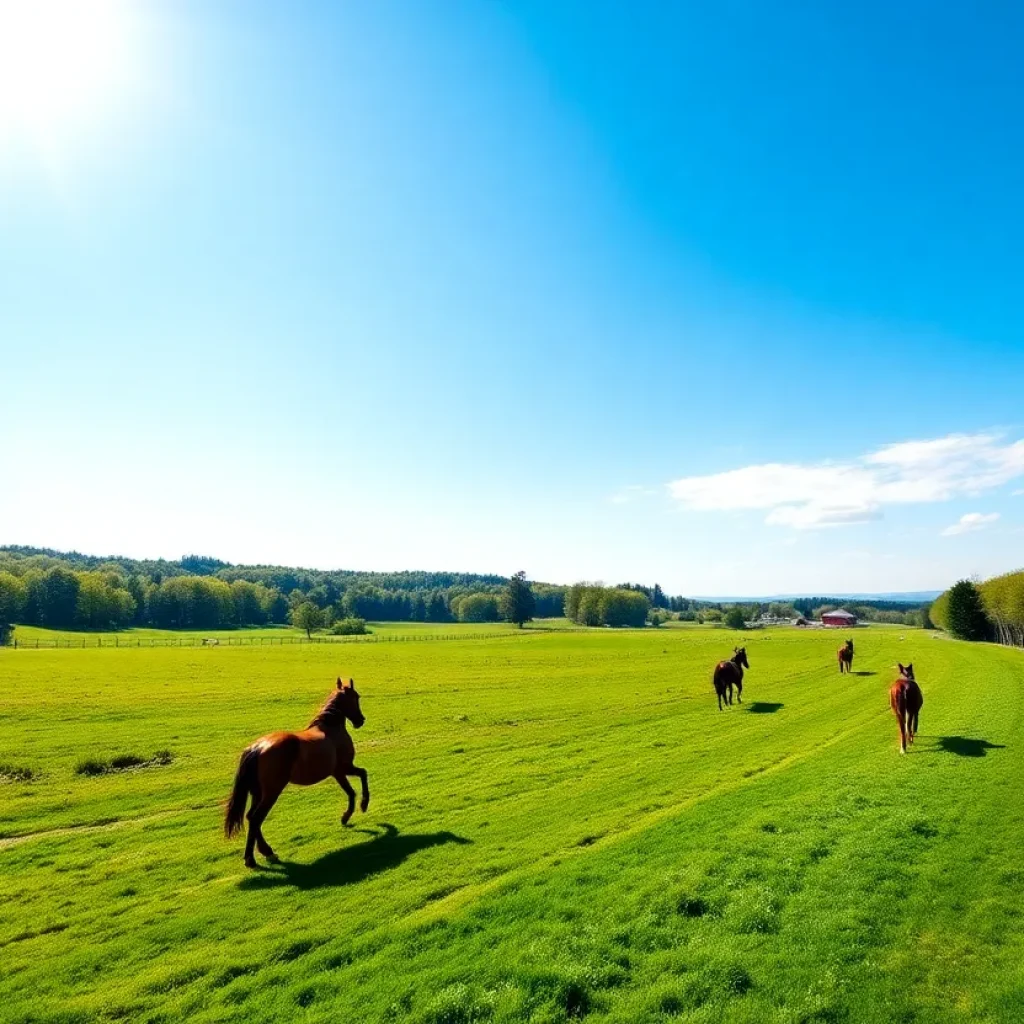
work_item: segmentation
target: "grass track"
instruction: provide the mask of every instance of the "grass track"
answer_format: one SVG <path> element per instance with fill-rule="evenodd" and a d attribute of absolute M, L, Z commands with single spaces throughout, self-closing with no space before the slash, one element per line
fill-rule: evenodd
<path fill-rule="evenodd" d="M 746 706 L 719 714 L 709 685 L 710 666 L 729 649 L 722 630 L 688 631 L 536 633 L 496 640 L 328 649 L 314 647 L 0 652 L 5 712 L 0 722 L 0 761 L 43 773 L 36 783 L 0 783 L 0 997 L 14 1020 L 416 1020 L 433 1022 L 598 1020 L 793 1021 L 1010 1021 L 1024 1019 L 1020 780 L 1024 732 L 1020 652 L 933 640 L 923 632 L 868 629 L 858 635 L 858 675 L 840 679 L 834 665 L 835 634 L 752 633 Z M 250 875 L 241 868 L 241 847 L 221 839 L 219 807 L 243 744 L 264 730 L 305 725 L 338 672 L 357 678 L 369 722 L 356 741 L 374 793 L 370 813 L 340 829 L 341 794 L 330 784 L 286 791 L 265 830 L 287 864 Z M 901 759 L 885 694 L 897 659 L 914 661 L 926 698 L 919 745 Z M 172 749 L 174 764 L 93 778 L 73 774 L 78 759 Z"/>

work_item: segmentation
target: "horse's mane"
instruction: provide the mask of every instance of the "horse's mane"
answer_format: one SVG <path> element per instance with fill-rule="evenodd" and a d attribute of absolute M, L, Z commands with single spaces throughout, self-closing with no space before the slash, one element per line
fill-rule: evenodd
<path fill-rule="evenodd" d="M 308 728 L 333 728 L 344 723 L 345 716 L 344 705 L 345 690 L 335 690 L 324 703 Z"/>

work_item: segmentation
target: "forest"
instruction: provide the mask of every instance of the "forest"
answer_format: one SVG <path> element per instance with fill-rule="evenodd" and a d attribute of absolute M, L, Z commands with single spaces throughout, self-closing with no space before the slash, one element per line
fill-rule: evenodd
<path fill-rule="evenodd" d="M 930 608 L 930 615 L 936 625 L 959 638 L 969 640 L 988 640 L 1009 646 L 1024 647 L 1024 570 L 1019 570 L 988 579 L 979 583 L 969 580 L 960 580 L 937 598 Z"/>
<path fill-rule="evenodd" d="M 498 575 L 416 571 L 367 572 L 258 565 L 234 565 L 208 556 L 188 555 L 176 561 L 93 556 L 32 547 L 0 546 L 0 622 L 66 629 L 106 630 L 142 626 L 172 629 L 222 629 L 292 623 L 295 609 L 310 602 L 322 611 L 321 624 L 329 628 L 335 620 L 458 622 L 497 622 L 502 616 L 499 599 L 509 581 Z M 566 617 L 584 625 L 641 625 L 670 618 L 704 622 L 719 622 L 733 605 L 666 595 L 660 586 L 625 583 L 613 587 L 583 583 L 570 587 L 533 581 L 534 618 Z M 788 602 L 750 602 L 738 604 L 747 620 L 766 614 L 793 618 L 799 613 L 814 617 L 839 603 L 822 597 Z M 926 613 L 918 606 L 880 601 L 845 605 L 863 619 L 925 625 Z"/>

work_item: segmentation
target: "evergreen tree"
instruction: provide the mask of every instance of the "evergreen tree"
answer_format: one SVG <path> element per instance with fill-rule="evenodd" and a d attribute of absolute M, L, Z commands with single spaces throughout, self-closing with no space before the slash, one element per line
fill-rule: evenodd
<path fill-rule="evenodd" d="M 506 621 L 516 623 L 520 629 L 526 621 L 532 621 L 535 608 L 535 600 L 533 592 L 524 571 L 519 571 L 510 578 L 506 588 L 501 596 L 499 605 L 502 616 Z"/>
<path fill-rule="evenodd" d="M 986 639 L 990 634 L 989 624 L 978 588 L 969 580 L 960 580 L 948 591 L 948 604 L 947 615 L 949 632 L 958 639 L 977 641 Z"/>

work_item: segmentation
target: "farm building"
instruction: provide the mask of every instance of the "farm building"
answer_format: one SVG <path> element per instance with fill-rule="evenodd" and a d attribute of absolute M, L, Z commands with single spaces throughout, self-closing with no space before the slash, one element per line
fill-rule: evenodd
<path fill-rule="evenodd" d="M 846 627 L 856 626 L 857 620 L 855 615 L 843 609 L 839 609 L 832 611 L 823 613 L 821 617 L 822 623 L 827 626 Z"/>

